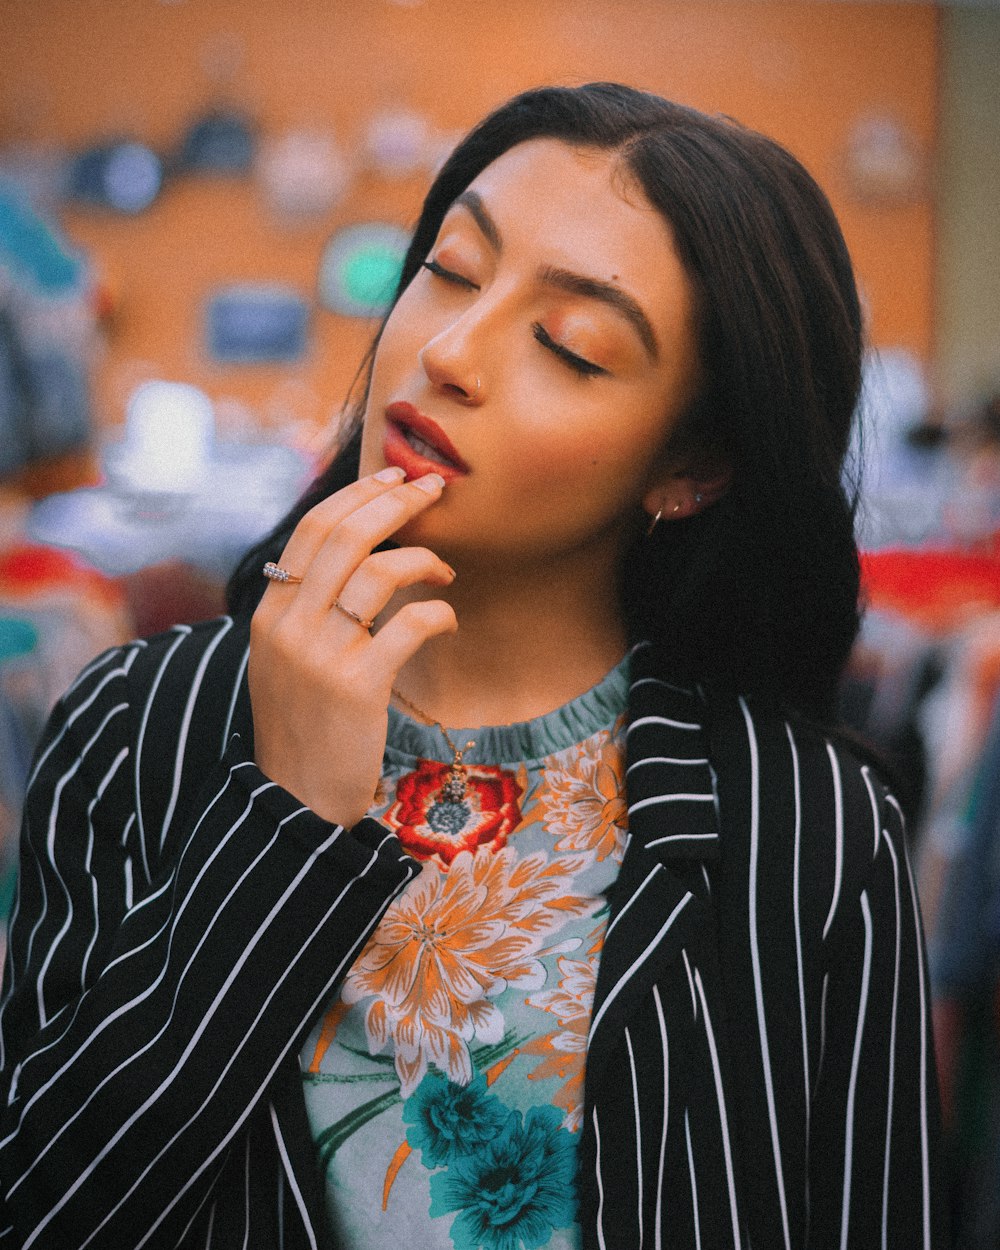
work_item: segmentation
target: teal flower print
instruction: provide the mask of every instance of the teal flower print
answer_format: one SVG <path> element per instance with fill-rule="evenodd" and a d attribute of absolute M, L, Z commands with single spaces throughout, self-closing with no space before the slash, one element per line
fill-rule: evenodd
<path fill-rule="evenodd" d="M 407 1131 L 407 1141 L 412 1148 L 421 1150 L 424 1164 L 430 1168 L 450 1164 L 460 1157 L 477 1151 L 501 1130 L 509 1113 L 497 1097 L 488 1093 L 484 1075 L 477 1075 L 470 1084 L 464 1086 L 450 1080 L 442 1073 L 431 1069 L 404 1106 L 403 1120 L 411 1126 Z"/>
<path fill-rule="evenodd" d="M 570 1226 L 577 1215 L 574 1183 L 576 1159 L 574 1137 L 560 1126 L 562 1116 L 555 1107 L 530 1108 L 523 1122 L 520 1112 L 511 1111 L 502 1130 L 475 1153 L 458 1158 L 445 1170 L 430 1177 L 431 1217 L 457 1212 L 450 1232 L 456 1250 L 537 1250 L 547 1244 L 554 1229 Z"/>

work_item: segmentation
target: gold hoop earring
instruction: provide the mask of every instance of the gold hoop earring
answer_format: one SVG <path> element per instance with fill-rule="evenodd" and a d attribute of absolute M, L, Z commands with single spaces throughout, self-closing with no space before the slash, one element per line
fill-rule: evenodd
<path fill-rule="evenodd" d="M 664 509 L 660 508 L 652 519 L 646 531 L 646 537 L 651 536 L 656 526 L 662 518 Z M 671 509 L 671 515 L 678 513 L 681 509 L 681 502 L 676 502 Z"/>

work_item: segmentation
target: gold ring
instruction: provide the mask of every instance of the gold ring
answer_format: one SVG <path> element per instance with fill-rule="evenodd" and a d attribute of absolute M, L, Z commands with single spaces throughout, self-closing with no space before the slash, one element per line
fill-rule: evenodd
<path fill-rule="evenodd" d="M 293 585 L 296 584 L 301 584 L 303 579 L 299 576 L 293 574 L 286 569 L 275 563 L 270 561 L 265 563 L 262 569 L 263 576 L 269 580 L 275 582 Z"/>
<path fill-rule="evenodd" d="M 351 619 L 367 631 L 370 631 L 374 624 L 374 620 L 369 620 L 365 619 L 344 605 L 338 599 L 334 601 L 334 606 L 343 614 Z"/>

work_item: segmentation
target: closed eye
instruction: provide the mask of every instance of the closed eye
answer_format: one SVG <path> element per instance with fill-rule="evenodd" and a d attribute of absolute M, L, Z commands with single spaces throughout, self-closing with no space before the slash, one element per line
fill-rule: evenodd
<path fill-rule="evenodd" d="M 583 377 L 592 377 L 606 374 L 608 370 L 580 356 L 552 338 L 540 323 L 535 323 L 532 328 L 535 339 L 564 362 L 572 369 Z"/>
<path fill-rule="evenodd" d="M 433 259 L 428 259 L 422 262 L 422 267 L 435 276 L 449 283 L 464 288 L 478 290 L 478 285 L 454 271 L 445 268 Z"/>

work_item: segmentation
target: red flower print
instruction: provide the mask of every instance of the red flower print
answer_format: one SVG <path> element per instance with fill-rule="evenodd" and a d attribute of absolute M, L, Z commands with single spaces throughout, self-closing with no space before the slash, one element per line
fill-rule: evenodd
<path fill-rule="evenodd" d="M 396 832 L 404 847 L 418 859 L 436 857 L 447 867 L 462 850 L 473 852 L 479 847 L 502 848 L 508 836 L 521 821 L 520 801 L 522 788 L 514 774 L 493 766 L 465 765 L 465 793 L 459 798 L 445 788 L 452 774 L 450 764 L 421 758 L 416 770 L 401 777 L 396 786 L 395 800 L 383 818 Z"/>

